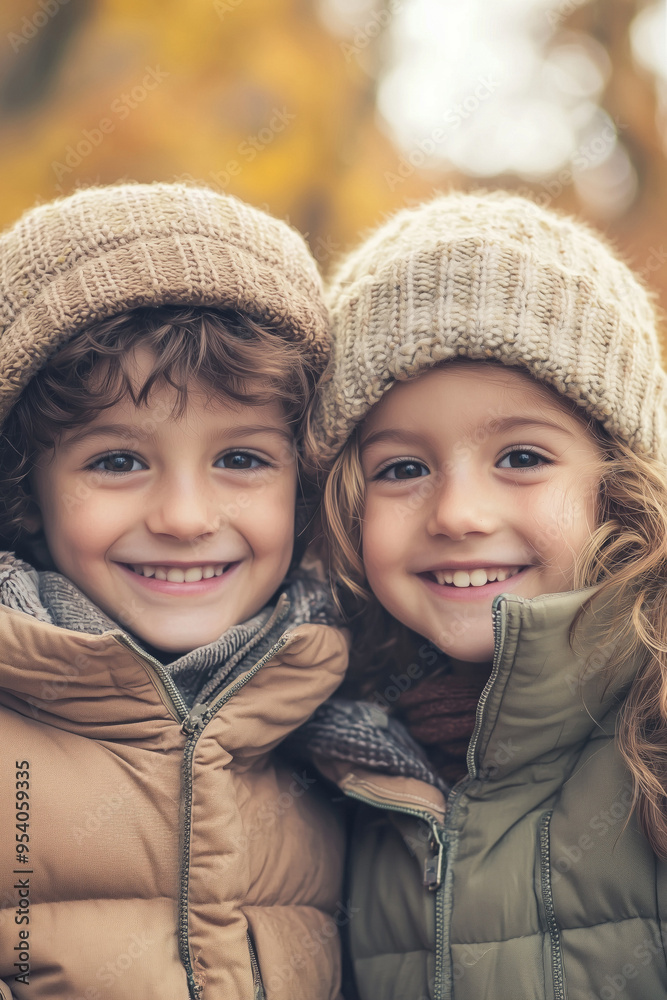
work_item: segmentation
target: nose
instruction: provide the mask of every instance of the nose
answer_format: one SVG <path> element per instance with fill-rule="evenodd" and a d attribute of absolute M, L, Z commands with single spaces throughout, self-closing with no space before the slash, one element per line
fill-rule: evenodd
<path fill-rule="evenodd" d="M 493 501 L 488 481 L 483 482 L 469 472 L 455 469 L 439 473 L 435 478 L 426 524 L 428 533 L 433 536 L 445 535 L 453 540 L 460 540 L 465 536 L 475 533 L 489 534 L 497 527 L 498 511 Z"/>
<path fill-rule="evenodd" d="M 221 520 L 205 483 L 193 476 L 181 475 L 163 479 L 156 487 L 147 505 L 145 520 L 147 527 L 152 534 L 163 535 L 181 541 L 193 541 L 212 533 L 218 529 Z"/>

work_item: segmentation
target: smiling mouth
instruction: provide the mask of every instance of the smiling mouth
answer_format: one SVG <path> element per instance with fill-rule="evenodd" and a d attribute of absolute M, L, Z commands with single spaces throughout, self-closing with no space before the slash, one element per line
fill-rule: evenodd
<path fill-rule="evenodd" d="M 194 583 L 222 576 L 226 571 L 237 563 L 218 563 L 216 564 L 206 564 L 184 568 L 179 567 L 141 564 L 124 564 L 127 569 L 141 577 L 181 584 Z"/>
<path fill-rule="evenodd" d="M 480 587 L 492 582 L 502 582 L 516 575 L 527 567 L 521 566 L 514 567 L 478 568 L 471 570 L 439 570 L 429 571 L 425 575 L 440 585 L 463 589 L 470 587 Z"/>

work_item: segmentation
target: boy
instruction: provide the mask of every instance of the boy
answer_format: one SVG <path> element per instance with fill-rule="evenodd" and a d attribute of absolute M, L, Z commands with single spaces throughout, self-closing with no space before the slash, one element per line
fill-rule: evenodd
<path fill-rule="evenodd" d="M 156 184 L 90 189 L 28 213 L 0 239 L 0 417 L 4 422 L 0 461 L 0 533 L 6 552 L 0 563 L 0 697 L 2 812 L 0 823 L 0 995 L 4 998 L 223 1000 L 339 996 L 338 910 L 342 847 L 339 827 L 313 782 L 269 753 L 338 686 L 346 661 L 344 639 L 325 623 L 326 605 L 316 585 L 302 577 L 279 590 L 293 559 L 298 484 L 295 446 L 306 407 L 328 354 L 327 330 L 317 271 L 300 237 L 286 226 L 232 198 L 183 185 Z"/>

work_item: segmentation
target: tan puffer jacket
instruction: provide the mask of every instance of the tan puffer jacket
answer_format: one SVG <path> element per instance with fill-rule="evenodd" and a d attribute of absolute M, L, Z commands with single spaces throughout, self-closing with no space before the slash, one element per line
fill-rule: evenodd
<path fill-rule="evenodd" d="M 258 1000 L 333 1000 L 341 995 L 338 928 L 348 920 L 341 892 L 343 834 L 319 784 L 304 772 L 281 763 L 268 753 L 338 686 L 347 661 L 344 636 L 325 625 L 306 624 L 285 633 L 260 661 L 217 694 L 207 709 L 188 711 L 169 674 L 118 630 L 94 636 L 64 629 L 0 606 L 0 725 L 2 733 L 0 836 L 0 996 L 28 1000 L 59 997 L 69 1000 Z"/>

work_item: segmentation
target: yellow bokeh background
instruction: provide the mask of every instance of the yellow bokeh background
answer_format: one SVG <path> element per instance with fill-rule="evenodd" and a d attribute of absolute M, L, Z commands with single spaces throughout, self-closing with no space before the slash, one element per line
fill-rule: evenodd
<path fill-rule="evenodd" d="M 325 272 L 339 254 L 394 210 L 449 187 L 500 186 L 540 193 L 547 179 L 522 180 L 512 176 L 474 178 L 446 166 L 404 169 L 398 184 L 386 181 L 400 167 L 402 154 L 378 119 L 375 93 L 385 54 L 381 33 L 343 37 L 329 29 L 315 0 L 54 0 L 6 0 L 0 9 L 0 179 L 0 226 L 6 226 L 37 201 L 46 201 L 82 186 L 128 178 L 143 181 L 188 178 L 226 190 L 289 221 L 305 233 Z M 613 71 L 603 97 L 604 109 L 623 126 L 622 140 L 630 153 L 640 182 L 637 195 L 627 210 L 609 220 L 597 217 L 569 184 L 564 184 L 552 204 L 588 217 L 609 234 L 653 286 L 667 309 L 667 177 L 659 82 L 632 60 L 629 41 L 630 24 L 644 5 L 641 0 L 594 0 L 567 7 L 562 29 L 587 32 L 608 49 Z"/>

